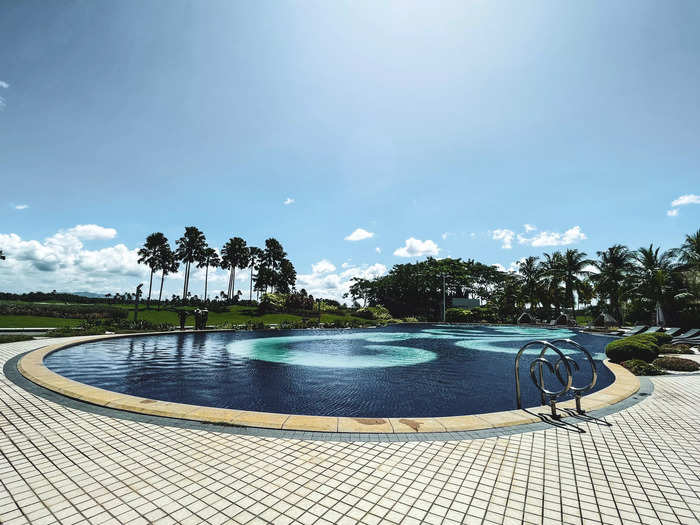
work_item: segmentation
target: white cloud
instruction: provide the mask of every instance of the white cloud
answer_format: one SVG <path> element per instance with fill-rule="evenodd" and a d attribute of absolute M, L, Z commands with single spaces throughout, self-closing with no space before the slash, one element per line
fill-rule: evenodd
<path fill-rule="evenodd" d="M 587 239 L 587 237 L 581 230 L 580 226 L 574 226 L 563 233 L 544 231 L 532 237 L 525 237 L 524 235 L 518 234 L 518 242 L 521 244 L 526 244 L 535 247 L 560 246 L 568 245 Z"/>
<path fill-rule="evenodd" d="M 352 283 L 352 279 L 356 277 L 368 279 L 372 279 L 385 274 L 387 269 L 384 265 L 377 263 L 367 266 L 360 266 L 350 267 L 339 273 L 330 273 L 326 272 L 324 267 L 318 267 L 318 264 L 312 265 L 312 274 L 299 274 L 297 277 L 296 289 L 304 289 L 315 297 L 334 299 L 343 302 L 349 300 L 342 297 L 348 292 Z"/>
<path fill-rule="evenodd" d="M 476 236 L 476 233 L 472 232 L 471 234 L 470 232 L 470 237 L 473 238 L 477 237 Z"/>
<path fill-rule="evenodd" d="M 312 270 L 314 274 L 321 274 L 335 271 L 336 267 L 332 263 L 326 259 L 322 259 L 322 260 L 312 265 Z"/>
<path fill-rule="evenodd" d="M 377 254 L 381 254 L 381 248 L 379 247 L 375 247 L 375 251 Z"/>
<path fill-rule="evenodd" d="M 295 199 L 290 197 L 287 197 L 285 201 L 282 203 L 285 205 L 289 205 L 295 203 Z"/>
<path fill-rule="evenodd" d="M 0 96 L 0 110 L 4 109 L 6 105 L 6 101 L 5 101 L 4 97 Z M 9 88 L 9 83 L 8 83 L 4 81 L 0 80 L 0 88 L 6 89 Z"/>
<path fill-rule="evenodd" d="M 524 224 L 525 232 L 527 233 L 537 230 L 537 227 L 533 225 L 529 224 Z"/>
<path fill-rule="evenodd" d="M 434 256 L 438 254 L 439 249 L 436 243 L 429 239 L 424 241 L 411 237 L 405 241 L 405 245 L 395 250 L 394 256 L 405 257 Z"/>
<path fill-rule="evenodd" d="M 107 228 L 93 224 L 86 224 L 84 225 L 77 225 L 67 231 L 67 233 L 81 240 L 105 240 L 114 238 L 117 234 L 116 228 Z"/>
<path fill-rule="evenodd" d="M 100 292 L 131 289 L 148 275 L 146 268 L 137 262 L 138 258 L 137 250 L 127 248 L 123 243 L 98 250 L 86 250 L 80 239 L 70 232 L 59 232 L 42 241 L 32 240 L 25 240 L 16 234 L 0 234 L 0 244 L 7 259 L 0 267 L 0 288 L 12 291 L 47 290 L 89 291 Z"/>
<path fill-rule="evenodd" d="M 686 205 L 691 204 L 700 204 L 700 195 L 690 194 L 686 194 L 688 195 L 683 195 L 672 201 L 671 206 L 674 207 Z"/>
<path fill-rule="evenodd" d="M 672 209 L 667 210 L 667 216 L 673 217 L 678 216 L 679 212 L 676 208 L 679 206 L 683 206 L 691 204 L 700 204 L 700 195 L 691 194 L 687 194 L 679 197 L 671 202 Z"/>
<path fill-rule="evenodd" d="M 345 240 L 350 241 L 358 241 L 374 237 L 374 232 L 370 232 L 361 228 L 357 228 L 349 235 L 344 238 Z"/>
<path fill-rule="evenodd" d="M 519 266 L 521 262 L 525 260 L 524 256 L 523 258 L 511 262 L 507 268 L 500 263 L 492 264 L 492 266 L 498 269 L 503 272 L 512 273 L 519 273 Z"/>
<path fill-rule="evenodd" d="M 19 204 L 14 206 L 14 208 L 17 210 L 24 210 L 30 207 L 29 206 L 28 204 Z"/>
<path fill-rule="evenodd" d="M 512 241 L 515 235 L 514 231 L 507 229 L 497 229 L 492 231 L 492 240 L 502 240 L 502 249 L 512 249 Z"/>
<path fill-rule="evenodd" d="M 442 239 L 445 240 L 450 236 L 452 236 L 455 234 L 451 232 L 445 232 L 441 234 Z"/>

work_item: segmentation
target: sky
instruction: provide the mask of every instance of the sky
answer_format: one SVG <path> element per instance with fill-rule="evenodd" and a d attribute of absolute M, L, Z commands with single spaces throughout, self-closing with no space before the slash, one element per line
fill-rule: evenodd
<path fill-rule="evenodd" d="M 8 258 L 0 263 L 0 291 L 43 290 L 109 292 L 131 290 L 148 276 L 135 253 L 150 232 L 162 231 L 173 243 L 189 225 L 199 226 L 216 249 L 234 235 L 260 247 L 272 235 L 283 244 L 299 275 L 297 286 L 326 297 L 342 298 L 351 278 L 380 276 L 396 264 L 420 260 L 428 256 L 471 258 L 508 269 L 525 256 L 574 247 L 591 255 L 612 245 L 676 247 L 700 224 L 700 2 L 600 1 L 311 2 L 55 1 L 0 2 L 0 248 Z M 181 292 L 182 275 L 166 278 L 166 294 Z M 214 271 L 210 290 L 226 289 L 226 276 Z M 203 272 L 193 274 L 190 291 L 203 294 Z M 247 290 L 247 272 L 239 272 L 236 289 Z"/>

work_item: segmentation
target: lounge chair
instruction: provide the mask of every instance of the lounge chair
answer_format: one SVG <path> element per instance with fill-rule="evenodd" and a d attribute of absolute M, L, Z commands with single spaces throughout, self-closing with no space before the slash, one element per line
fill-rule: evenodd
<path fill-rule="evenodd" d="M 678 333 L 682 331 L 682 328 L 672 327 L 669 327 L 665 328 L 663 333 L 664 333 L 670 336 L 675 337 Z"/>
<path fill-rule="evenodd" d="M 662 327 L 660 326 L 653 326 L 644 332 L 645 334 L 650 333 L 655 333 L 660 331 Z"/>
<path fill-rule="evenodd" d="M 627 330 L 620 330 L 617 335 L 622 335 L 627 336 L 636 335 L 641 333 L 646 329 L 646 325 L 639 325 Z"/>
<path fill-rule="evenodd" d="M 700 337 L 700 329 L 692 329 L 678 337 L 674 337 L 672 343 L 674 344 L 679 343 L 683 343 L 687 342 L 691 339 L 698 338 Z"/>

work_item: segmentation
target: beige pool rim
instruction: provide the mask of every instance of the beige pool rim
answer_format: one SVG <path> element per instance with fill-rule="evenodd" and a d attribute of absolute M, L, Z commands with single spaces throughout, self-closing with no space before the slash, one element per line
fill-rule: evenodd
<path fill-rule="evenodd" d="M 29 380 L 47 389 L 77 400 L 109 408 L 142 414 L 209 423 L 287 430 L 348 433 L 405 433 L 448 432 L 480 430 L 541 422 L 540 414 L 549 414 L 549 407 L 539 406 L 524 409 L 460 416 L 413 418 L 339 417 L 284 414 L 209 407 L 162 401 L 109 391 L 74 381 L 49 370 L 43 362 L 46 356 L 61 349 L 101 339 L 140 336 L 152 336 L 182 332 L 160 332 L 151 333 L 90 336 L 64 343 L 46 346 L 30 352 L 21 358 L 17 366 L 20 373 Z M 606 388 L 583 397 L 581 401 L 582 407 L 587 411 L 601 409 L 622 401 L 635 394 L 641 386 L 637 377 L 623 367 L 605 360 L 604 365 L 610 369 L 616 380 Z M 574 400 L 556 404 L 560 409 L 574 409 Z"/>

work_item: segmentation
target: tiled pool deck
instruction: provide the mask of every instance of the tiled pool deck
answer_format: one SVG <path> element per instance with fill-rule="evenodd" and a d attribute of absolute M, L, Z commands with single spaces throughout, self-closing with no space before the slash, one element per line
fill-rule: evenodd
<path fill-rule="evenodd" d="M 628 408 L 605 417 L 610 426 L 594 420 L 495 437 L 457 441 L 353 442 L 306 440 L 243 435 L 152 424 L 71 408 L 24 390 L 2 375 L 0 403 L 0 523 L 369 523 L 700 523 L 700 374 L 653 377 L 654 395 Z M 0 365 L 22 353 L 53 342 L 49 340 L 0 345 Z"/>

